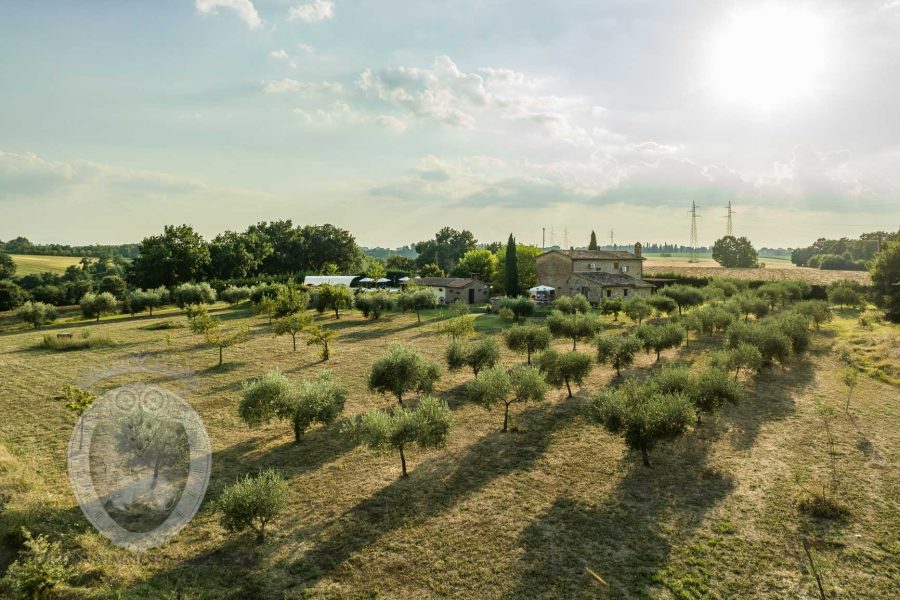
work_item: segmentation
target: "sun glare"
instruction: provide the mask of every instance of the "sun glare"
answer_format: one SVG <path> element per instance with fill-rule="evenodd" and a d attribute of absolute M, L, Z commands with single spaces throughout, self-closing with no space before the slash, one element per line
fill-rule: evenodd
<path fill-rule="evenodd" d="M 814 96 L 820 83 L 826 63 L 826 29 L 824 19 L 814 13 L 783 5 L 768 4 L 734 13 L 715 36 L 712 51 L 713 62 L 712 73 L 714 87 L 725 100 L 762 109 L 771 109 Z"/>

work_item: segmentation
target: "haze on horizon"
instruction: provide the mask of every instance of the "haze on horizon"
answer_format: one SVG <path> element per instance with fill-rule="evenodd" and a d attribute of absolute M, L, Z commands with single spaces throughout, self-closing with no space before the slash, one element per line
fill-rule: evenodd
<path fill-rule="evenodd" d="M 263 220 L 290 219 L 299 224 L 328 222 L 350 230 L 363 246 L 398 246 L 429 237 L 443 225 L 470 229 L 482 241 L 503 240 L 511 230 L 525 243 L 541 243 L 541 228 L 568 229 L 570 244 L 584 244 L 593 228 L 603 242 L 610 227 L 622 243 L 638 240 L 688 244 L 690 202 L 701 206 L 700 243 L 707 245 L 725 233 L 724 207 L 730 200 L 736 208 L 735 234 L 749 236 L 756 246 L 801 246 L 821 236 L 841 237 L 897 227 L 900 222 L 900 0 L 765 2 L 663 1 L 531 2 L 458 0 L 409 3 L 341 0 L 162 0 L 153 3 L 17 2 L 0 3 L 0 240 L 23 234 L 38 243 L 125 243 L 159 232 L 165 224 L 189 223 L 207 237 Z"/>

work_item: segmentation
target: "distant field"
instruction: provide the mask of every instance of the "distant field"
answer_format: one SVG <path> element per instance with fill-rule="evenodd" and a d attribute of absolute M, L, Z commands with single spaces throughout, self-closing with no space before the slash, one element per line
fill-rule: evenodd
<path fill-rule="evenodd" d="M 710 254 L 698 254 L 698 262 L 694 263 L 689 263 L 690 258 L 685 255 L 679 255 L 667 257 L 644 253 L 643 255 L 648 259 L 646 264 L 649 266 L 665 266 L 669 265 L 682 266 L 692 266 L 719 267 L 718 263 L 712 259 Z M 776 266 L 783 268 L 797 268 L 788 257 L 760 257 L 760 262 L 767 265 Z"/>
<path fill-rule="evenodd" d="M 21 255 L 17 255 L 13 254 L 12 256 L 18 268 L 16 275 L 20 276 L 46 272 L 61 274 L 65 272 L 66 268 L 70 266 L 79 264 L 81 257 L 59 256 Z"/>
<path fill-rule="evenodd" d="M 676 273 L 687 276 L 771 281 L 789 279 L 801 279 L 811 284 L 826 285 L 836 280 L 849 279 L 867 285 L 872 284 L 868 272 L 857 271 L 822 270 L 796 266 L 788 261 L 775 258 L 766 258 L 760 259 L 767 267 L 758 269 L 728 269 L 721 267 L 714 260 L 701 258 L 695 263 L 689 263 L 686 258 L 667 257 L 663 258 L 648 257 L 643 270 L 645 276 L 651 276 L 669 273 Z"/>

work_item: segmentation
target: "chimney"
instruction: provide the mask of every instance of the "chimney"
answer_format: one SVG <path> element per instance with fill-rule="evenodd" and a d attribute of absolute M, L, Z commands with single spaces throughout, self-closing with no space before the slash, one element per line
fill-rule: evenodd
<path fill-rule="evenodd" d="M 639 258 L 641 257 L 641 253 L 642 247 L 640 243 L 641 242 L 636 242 L 634 248 L 634 254 Z"/>

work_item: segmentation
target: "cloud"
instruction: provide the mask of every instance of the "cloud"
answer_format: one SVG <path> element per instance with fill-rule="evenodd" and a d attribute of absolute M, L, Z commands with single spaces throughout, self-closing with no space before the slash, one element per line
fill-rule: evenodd
<path fill-rule="evenodd" d="M 0 152 L 0 202 L 26 198 L 87 198 L 99 200 L 105 195 L 110 203 L 128 197 L 191 196 L 210 194 L 249 195 L 248 191 L 207 185 L 201 182 L 164 173 L 142 170 L 127 169 L 89 161 L 55 161 L 46 159 L 30 152 L 18 153 Z"/>
<path fill-rule="evenodd" d="M 272 80 L 264 83 L 263 91 L 268 94 L 282 94 L 289 93 L 296 94 L 307 97 L 319 94 L 340 93 L 344 87 L 339 83 L 325 81 L 319 82 L 303 82 L 288 78 L 278 80 Z"/>
<path fill-rule="evenodd" d="M 290 8 L 288 12 L 288 20 L 301 20 L 307 23 L 314 23 L 323 21 L 333 19 L 335 15 L 334 10 L 335 3 L 331 0 L 315 0 L 311 3 L 299 5 Z"/>
<path fill-rule="evenodd" d="M 361 123 L 366 120 L 365 116 L 354 110 L 346 103 L 342 101 L 335 101 L 327 108 L 320 108 L 309 111 L 301 108 L 296 108 L 292 111 L 306 122 L 311 124 L 322 125 L 349 124 Z"/>
<path fill-rule="evenodd" d="M 262 20 L 251 0 L 195 0 L 195 6 L 198 13 L 203 15 L 218 14 L 218 8 L 228 9 L 236 12 L 240 19 L 244 21 L 251 29 L 255 29 L 262 25 Z"/>
<path fill-rule="evenodd" d="M 288 60 L 289 56 L 287 52 L 281 49 L 269 52 L 268 56 L 273 59 L 281 61 Z"/>
<path fill-rule="evenodd" d="M 404 120 L 391 115 L 379 115 L 375 120 L 379 125 L 387 129 L 400 132 L 405 130 L 409 124 Z"/>

